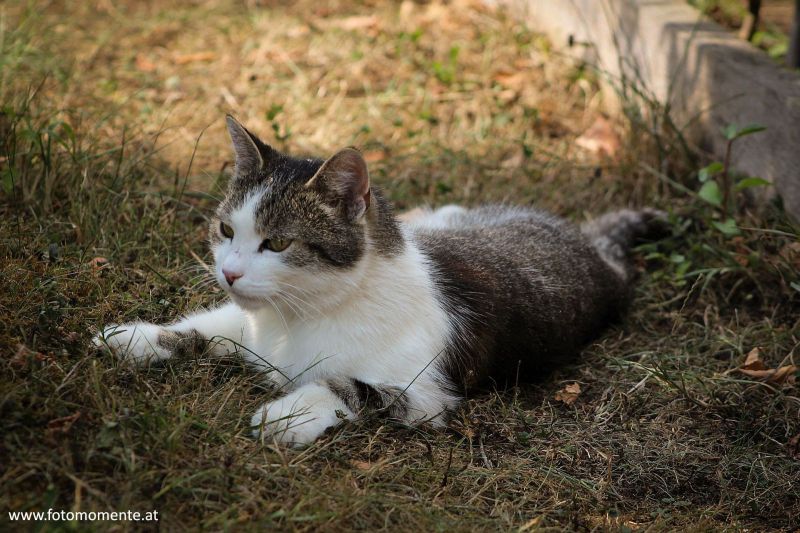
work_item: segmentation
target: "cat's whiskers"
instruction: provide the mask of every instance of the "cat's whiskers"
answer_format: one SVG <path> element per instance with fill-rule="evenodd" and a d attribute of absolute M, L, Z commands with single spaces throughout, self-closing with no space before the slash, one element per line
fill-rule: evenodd
<path fill-rule="evenodd" d="M 192 271 L 192 270 L 200 272 L 211 272 L 212 268 L 207 265 L 203 264 L 193 263 L 189 263 L 177 269 L 176 268 L 176 272 L 181 272 Z"/>
<path fill-rule="evenodd" d="M 275 292 L 275 296 L 280 298 L 286 305 L 290 307 L 294 314 L 300 318 L 305 319 L 307 314 L 308 314 L 299 302 L 293 300 L 291 295 L 287 293 L 282 291 Z"/>
<path fill-rule="evenodd" d="M 278 284 L 280 288 L 275 295 L 279 296 L 291 308 L 296 316 L 304 321 L 308 318 L 319 317 L 323 316 L 322 311 L 305 299 L 280 286 L 283 285 L 291 286 L 290 284 L 276 281 L 276 284 Z"/>
<path fill-rule="evenodd" d="M 213 276 L 213 271 L 210 271 L 196 265 L 191 265 L 184 267 L 180 268 L 173 272 L 173 276 L 178 277 L 205 277 L 210 275 Z"/>
<path fill-rule="evenodd" d="M 288 301 L 284 297 L 283 300 L 294 314 L 299 315 L 296 309 L 302 309 L 302 307 L 307 306 L 318 312 L 320 311 L 310 303 L 296 295 L 284 290 L 280 290 L 280 285 L 283 283 L 273 279 L 274 284 L 279 286 L 277 291 L 274 290 L 274 286 L 270 284 L 260 284 L 254 283 L 249 285 L 248 292 L 265 295 L 262 297 L 258 297 L 258 300 L 262 298 L 267 300 L 271 297 L 267 295 L 290 297 L 295 305 L 290 306 Z"/>
<path fill-rule="evenodd" d="M 315 296 L 315 293 L 307 289 L 302 288 L 282 280 L 280 281 L 276 280 L 280 284 L 287 286 L 298 291 L 302 294 L 304 294 L 308 296 Z"/>
<path fill-rule="evenodd" d="M 306 322 L 307 316 L 307 312 L 301 307 L 299 307 L 297 303 L 293 303 L 292 301 L 288 299 L 286 293 L 278 292 L 273 295 L 277 298 L 280 298 L 281 301 L 287 305 L 292 312 L 294 316 L 301 320 L 301 321 Z"/>
<path fill-rule="evenodd" d="M 208 289 L 218 283 L 216 277 L 210 274 L 203 275 L 198 281 L 189 286 L 191 290 L 199 291 Z"/>
<path fill-rule="evenodd" d="M 314 311 L 319 316 L 323 315 L 322 311 L 316 306 L 302 297 L 287 290 L 281 290 L 279 293 L 286 297 L 291 298 L 294 302 L 302 307 L 307 307 Z M 296 286 L 284 281 L 276 281 L 278 285 L 282 285 L 288 287 L 297 291 L 304 295 L 313 297 L 314 295 L 309 291 Z"/>
<path fill-rule="evenodd" d="M 287 294 L 295 300 L 299 302 L 312 310 L 318 317 L 322 317 L 324 314 L 322 310 L 317 306 L 306 299 L 296 295 L 287 292 Z"/>
<path fill-rule="evenodd" d="M 291 332 L 287 322 L 285 317 L 279 306 L 269 296 L 265 296 L 266 301 L 270 303 L 280 318 L 287 333 Z"/>

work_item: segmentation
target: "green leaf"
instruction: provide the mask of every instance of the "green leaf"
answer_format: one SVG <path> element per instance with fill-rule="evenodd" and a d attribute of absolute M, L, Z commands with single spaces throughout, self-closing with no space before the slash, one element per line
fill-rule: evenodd
<path fill-rule="evenodd" d="M 722 202 L 722 194 L 718 185 L 715 181 L 708 181 L 703 184 L 697 195 L 705 201 L 715 206 L 720 207 Z"/>
<path fill-rule="evenodd" d="M 788 41 L 783 41 L 785 42 L 780 42 L 770 47 L 767 52 L 769 56 L 777 60 L 788 53 Z"/>
<path fill-rule="evenodd" d="M 747 126 L 746 126 L 738 131 L 736 137 L 737 138 L 749 135 L 763 131 L 765 131 L 767 128 L 764 126 L 756 124 L 752 124 Z"/>
<path fill-rule="evenodd" d="M 451 63 L 455 63 L 457 60 L 458 56 L 460 52 L 460 47 L 456 46 L 452 46 L 449 51 L 449 56 Z"/>
<path fill-rule="evenodd" d="M 732 236 L 739 235 L 740 231 L 733 218 L 729 218 L 722 222 L 712 221 L 712 225 L 721 232 L 727 236 Z"/>
<path fill-rule="evenodd" d="M 271 121 L 275 119 L 278 114 L 283 111 L 283 106 L 278 104 L 272 104 L 269 110 L 267 111 L 266 116 L 267 120 Z"/>
<path fill-rule="evenodd" d="M 768 181 L 758 177 L 751 177 L 740 180 L 736 185 L 734 190 L 739 191 L 753 187 L 766 186 L 772 185 L 772 183 Z"/>
<path fill-rule="evenodd" d="M 790 282 L 790 286 L 797 291 L 800 292 L 800 283 L 796 282 L 792 281 L 794 282 Z"/>
<path fill-rule="evenodd" d="M 741 137 L 766 130 L 766 127 L 756 124 L 747 125 L 741 128 L 734 124 L 730 124 L 723 128 L 722 132 L 726 139 L 730 141 L 737 139 Z"/>
<path fill-rule="evenodd" d="M 705 183 L 711 177 L 721 172 L 724 168 L 723 164 L 719 162 L 714 162 L 699 170 L 698 177 L 700 182 Z"/>
<path fill-rule="evenodd" d="M 678 280 L 684 278 L 684 277 L 691 266 L 691 261 L 685 261 L 678 264 L 676 269 L 675 276 Z"/>
<path fill-rule="evenodd" d="M 730 124 L 721 129 L 724 136 L 727 140 L 731 140 L 735 139 L 737 130 L 737 126 L 734 124 Z"/>

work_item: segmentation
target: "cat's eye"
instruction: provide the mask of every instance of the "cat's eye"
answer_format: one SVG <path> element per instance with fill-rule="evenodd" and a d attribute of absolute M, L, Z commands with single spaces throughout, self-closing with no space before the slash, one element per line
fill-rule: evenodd
<path fill-rule="evenodd" d="M 292 240 L 290 239 L 266 239 L 260 244 L 259 251 L 266 249 L 270 250 L 274 252 L 281 252 L 287 248 L 291 244 Z"/>
<path fill-rule="evenodd" d="M 220 222 L 220 232 L 225 238 L 232 239 L 234 235 L 234 233 L 233 228 L 229 225 L 223 222 Z"/>

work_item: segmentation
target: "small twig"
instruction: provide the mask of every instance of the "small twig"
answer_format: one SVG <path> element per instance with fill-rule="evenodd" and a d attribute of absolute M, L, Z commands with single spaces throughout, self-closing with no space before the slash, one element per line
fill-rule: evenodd
<path fill-rule="evenodd" d="M 645 385 L 645 384 L 649 379 L 651 375 L 651 374 L 648 373 L 636 384 L 627 391 L 627 394 L 630 394 L 636 391 Z"/>
<path fill-rule="evenodd" d="M 444 472 L 442 480 L 439 487 L 443 488 L 447 486 L 448 481 L 449 471 L 452 464 L 452 460 L 453 456 L 454 446 L 451 446 L 449 452 L 447 463 Z"/>
<path fill-rule="evenodd" d="M 199 265 L 209 273 L 213 274 L 214 270 L 197 255 L 194 251 L 190 250 L 190 254 L 199 264 Z"/>
<path fill-rule="evenodd" d="M 483 433 L 481 433 L 479 437 L 479 447 L 480 453 L 486 467 L 491 469 L 494 468 L 493 464 L 488 458 L 485 452 L 483 441 Z"/>

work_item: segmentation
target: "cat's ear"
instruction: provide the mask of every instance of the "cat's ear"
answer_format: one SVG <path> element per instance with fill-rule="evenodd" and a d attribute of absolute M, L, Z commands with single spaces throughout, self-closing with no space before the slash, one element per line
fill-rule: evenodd
<path fill-rule="evenodd" d="M 258 172 L 264 167 L 265 160 L 270 156 L 271 148 L 267 146 L 248 130 L 231 115 L 226 115 L 226 121 L 227 127 L 232 143 L 235 155 L 235 171 L 234 175 L 238 177 Z"/>
<path fill-rule="evenodd" d="M 359 220 L 370 206 L 370 184 L 367 166 L 362 154 L 355 148 L 349 147 L 340 151 L 324 162 L 315 175 L 306 183 L 305 187 L 315 189 L 331 204 L 344 207 L 346 215 L 350 221 Z"/>

